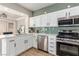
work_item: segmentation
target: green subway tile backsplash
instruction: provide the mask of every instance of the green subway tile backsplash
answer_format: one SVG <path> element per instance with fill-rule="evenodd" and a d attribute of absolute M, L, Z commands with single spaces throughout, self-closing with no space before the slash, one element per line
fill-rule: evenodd
<path fill-rule="evenodd" d="M 57 34 L 58 32 L 58 27 L 35 27 L 36 31 L 38 30 L 40 34 L 41 33 L 52 34 Z"/>
<path fill-rule="evenodd" d="M 43 33 L 50 34 L 58 34 L 59 31 L 66 30 L 70 30 L 74 31 L 79 32 L 79 26 L 75 27 L 34 27 L 35 29 L 39 31 L 39 33 Z"/>

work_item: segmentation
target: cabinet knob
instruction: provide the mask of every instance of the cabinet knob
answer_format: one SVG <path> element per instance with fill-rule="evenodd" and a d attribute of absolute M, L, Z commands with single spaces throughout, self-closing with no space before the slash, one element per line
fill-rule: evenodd
<path fill-rule="evenodd" d="M 24 43 L 28 43 L 28 40 L 25 40 Z"/>
<path fill-rule="evenodd" d="M 11 40 L 8 42 L 14 42 L 16 40 Z"/>
<path fill-rule="evenodd" d="M 14 47 L 16 47 L 16 43 L 15 42 Z"/>

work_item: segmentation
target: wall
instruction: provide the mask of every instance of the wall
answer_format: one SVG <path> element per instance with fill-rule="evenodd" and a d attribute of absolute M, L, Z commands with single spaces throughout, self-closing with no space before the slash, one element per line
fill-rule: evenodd
<path fill-rule="evenodd" d="M 28 33 L 28 16 L 24 17 L 22 17 L 17 19 L 17 26 L 16 26 L 18 30 L 21 26 L 23 26 L 25 27 L 24 31 L 26 32 L 24 33 Z"/>
<path fill-rule="evenodd" d="M 37 10 L 33 12 L 33 16 L 35 16 L 39 15 L 44 14 L 44 12 L 50 13 L 53 12 L 64 9 L 66 9 L 68 5 L 71 5 L 71 7 L 78 6 L 79 6 L 79 3 L 58 3 L 53 5 L 40 9 L 41 10 Z M 54 34 L 58 34 L 58 31 L 63 30 L 72 30 L 79 33 L 79 26 L 77 27 L 47 27 L 47 31 L 42 31 L 41 33 Z M 41 29 L 43 28 L 41 27 L 40 27 Z M 38 29 L 39 29 L 39 28 L 38 27 Z"/>
<path fill-rule="evenodd" d="M 27 15 L 32 16 L 32 11 L 29 10 L 24 8 L 24 7 L 21 6 L 15 3 L 0 3 L 0 5 L 7 6 L 5 7 L 11 8 L 24 13 L 29 14 Z"/>
<path fill-rule="evenodd" d="M 33 16 L 35 16 L 40 15 L 45 13 L 43 12 L 51 13 L 49 12 L 54 12 L 59 10 L 66 9 L 68 5 L 71 5 L 71 7 L 78 6 L 79 4 L 79 3 L 56 3 L 56 4 L 43 8 L 39 10 L 37 10 L 33 12 Z"/>

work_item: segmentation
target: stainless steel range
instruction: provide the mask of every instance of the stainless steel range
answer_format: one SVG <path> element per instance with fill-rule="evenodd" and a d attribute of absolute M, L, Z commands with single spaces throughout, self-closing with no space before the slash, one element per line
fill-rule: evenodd
<path fill-rule="evenodd" d="M 57 42 L 56 40 L 57 44 L 57 55 L 65 56 L 69 55 L 74 56 L 78 56 L 79 54 L 79 33 L 73 32 L 70 30 L 69 31 L 65 31 L 59 32 L 59 34 L 57 36 Z"/>

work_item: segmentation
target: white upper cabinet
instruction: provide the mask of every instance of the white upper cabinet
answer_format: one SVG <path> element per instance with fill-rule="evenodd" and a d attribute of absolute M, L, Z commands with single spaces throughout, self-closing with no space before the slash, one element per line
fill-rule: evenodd
<path fill-rule="evenodd" d="M 57 18 L 66 17 L 68 12 L 67 13 L 67 9 L 62 10 L 55 12 L 57 13 L 56 16 Z"/>
<path fill-rule="evenodd" d="M 70 8 L 70 16 L 72 16 L 79 15 L 79 6 L 75 7 Z"/>
<path fill-rule="evenodd" d="M 56 13 L 49 13 L 48 16 L 47 21 L 49 26 L 57 27 L 58 25 L 57 20 Z"/>
<path fill-rule="evenodd" d="M 41 17 L 40 16 L 36 16 L 34 19 L 35 27 L 40 27 L 40 19 Z"/>
<path fill-rule="evenodd" d="M 57 11 L 57 18 L 66 17 L 79 15 L 79 6 L 75 7 L 69 8 L 63 10 Z"/>
<path fill-rule="evenodd" d="M 40 16 L 38 16 L 30 18 L 30 27 L 39 27 L 40 25 Z"/>
<path fill-rule="evenodd" d="M 45 27 L 49 24 L 47 24 L 47 19 L 48 15 L 46 14 L 39 16 L 41 17 L 40 20 L 40 25 L 41 27 Z"/>
<path fill-rule="evenodd" d="M 30 27 L 34 27 L 35 26 L 34 22 L 35 22 L 33 17 L 31 18 L 30 19 Z"/>
<path fill-rule="evenodd" d="M 30 18 L 30 27 L 46 27 L 53 26 L 57 26 L 57 19 L 56 14 L 50 13 L 52 14 L 46 14 L 34 17 Z"/>
<path fill-rule="evenodd" d="M 65 9 L 58 11 L 46 14 L 45 14 L 38 16 L 30 18 L 30 27 L 45 27 L 54 26 L 58 26 L 57 19 L 60 18 L 64 17 L 67 18 L 70 16 L 72 16 L 79 15 L 79 6 L 75 7 Z"/>

